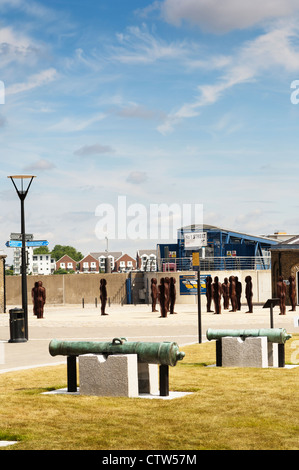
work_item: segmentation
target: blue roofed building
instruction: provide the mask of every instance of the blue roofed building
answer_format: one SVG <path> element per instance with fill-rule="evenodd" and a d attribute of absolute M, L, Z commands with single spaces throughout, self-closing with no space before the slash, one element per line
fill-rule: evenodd
<path fill-rule="evenodd" d="M 176 244 L 160 244 L 157 246 L 158 266 L 158 270 L 165 271 L 175 271 L 190 270 L 193 266 L 192 255 L 197 249 L 187 249 L 185 245 L 185 234 L 201 232 L 206 232 L 206 246 L 199 249 L 201 270 L 208 270 L 253 269 L 270 269 L 270 262 L 271 258 L 270 249 L 280 242 L 276 239 L 264 236 L 257 236 L 209 225 L 190 225 L 178 229 L 178 236 Z"/>

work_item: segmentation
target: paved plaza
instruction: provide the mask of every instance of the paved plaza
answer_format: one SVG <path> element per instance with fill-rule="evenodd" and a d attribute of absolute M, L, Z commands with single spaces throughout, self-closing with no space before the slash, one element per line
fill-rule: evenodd
<path fill-rule="evenodd" d="M 63 306 L 45 305 L 44 319 L 37 319 L 32 312 L 32 307 L 29 307 L 28 323 L 29 339 L 26 343 L 9 343 L 10 336 L 9 325 L 9 313 L 0 315 L 0 373 L 13 370 L 62 363 L 66 363 L 66 358 L 60 356 L 52 357 L 48 351 L 49 342 L 54 338 L 69 340 L 111 341 L 115 337 L 125 337 L 130 341 L 176 341 L 180 346 L 198 342 L 198 320 L 197 305 L 178 304 L 175 309 L 177 313 L 166 318 L 159 318 L 160 312 L 152 313 L 151 306 L 145 305 L 113 305 L 107 308 L 107 316 L 100 316 L 100 309 L 92 305 L 85 305 L 85 309 L 80 305 L 71 305 Z M 233 328 L 237 329 L 250 328 L 270 328 L 270 309 L 263 309 L 261 305 L 254 306 L 253 314 L 246 314 L 247 306 L 243 305 L 241 311 L 235 313 L 226 311 L 219 315 L 207 313 L 204 300 L 202 298 L 202 342 L 206 341 L 205 333 L 208 328 Z M 288 333 L 299 333 L 299 328 L 294 325 L 294 319 L 299 316 L 299 307 L 297 312 L 288 312 L 288 306 L 286 316 L 279 315 L 279 307 L 274 307 L 274 328 L 286 328 Z M 12 308 L 16 306 L 7 306 L 7 312 Z"/>

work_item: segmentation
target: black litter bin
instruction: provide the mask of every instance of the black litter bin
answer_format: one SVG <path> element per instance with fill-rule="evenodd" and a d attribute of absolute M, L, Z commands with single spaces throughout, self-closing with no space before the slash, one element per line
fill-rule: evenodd
<path fill-rule="evenodd" d="M 26 342 L 27 340 L 25 337 L 25 325 L 24 310 L 19 308 L 16 308 L 9 310 L 10 320 L 9 319 L 10 327 L 10 338 L 9 343 L 13 343 Z"/>

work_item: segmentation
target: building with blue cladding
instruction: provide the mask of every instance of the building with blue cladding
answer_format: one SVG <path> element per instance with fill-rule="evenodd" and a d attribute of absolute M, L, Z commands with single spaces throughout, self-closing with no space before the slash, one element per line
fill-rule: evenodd
<path fill-rule="evenodd" d="M 239 269 L 269 269 L 269 265 L 264 261 L 270 258 L 270 249 L 279 243 L 280 241 L 263 236 L 256 236 L 247 234 L 210 225 L 192 225 L 183 227 L 178 230 L 178 238 L 176 244 L 159 244 L 157 247 L 158 258 L 173 260 L 171 258 L 184 259 L 186 267 L 188 264 L 188 259 L 192 258 L 192 250 L 186 250 L 185 245 L 184 234 L 186 233 L 203 231 L 207 233 L 207 245 L 204 249 L 200 249 L 200 259 L 204 262 L 215 263 L 215 270 L 217 265 L 219 269 L 227 269 L 227 264 L 223 261 L 228 259 L 235 260 L 242 260 L 242 267 L 240 264 Z M 182 265 L 181 269 L 185 268 Z M 235 267 L 237 268 L 236 262 Z"/>

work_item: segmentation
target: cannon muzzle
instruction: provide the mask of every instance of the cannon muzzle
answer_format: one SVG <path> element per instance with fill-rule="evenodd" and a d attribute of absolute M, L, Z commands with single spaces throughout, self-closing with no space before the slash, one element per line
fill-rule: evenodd
<path fill-rule="evenodd" d="M 269 342 L 283 344 L 293 336 L 289 334 L 288 335 L 285 329 L 277 329 L 271 328 L 273 329 L 259 329 L 229 330 L 218 330 L 208 329 L 206 333 L 207 340 L 217 340 L 226 337 L 239 337 L 243 339 L 250 337 L 267 337 L 268 341 Z"/>
<path fill-rule="evenodd" d="M 52 356 L 62 355 L 65 356 L 77 356 L 87 354 L 107 355 L 124 354 L 137 354 L 139 362 L 154 364 L 174 366 L 185 357 L 185 353 L 178 350 L 180 349 L 176 342 L 163 342 L 159 343 L 147 342 L 129 342 L 124 338 L 115 338 L 110 342 L 91 342 L 79 341 L 75 342 L 71 341 L 62 341 L 55 339 L 52 340 L 49 345 L 49 351 Z"/>

